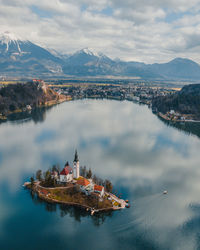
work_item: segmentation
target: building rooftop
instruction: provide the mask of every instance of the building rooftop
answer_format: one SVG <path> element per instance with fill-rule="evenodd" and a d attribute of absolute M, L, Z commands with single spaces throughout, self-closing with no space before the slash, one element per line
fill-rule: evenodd
<path fill-rule="evenodd" d="M 101 192 L 102 191 L 104 187 L 99 185 L 96 185 L 95 183 L 94 188 L 95 191 L 100 191 Z"/>
<path fill-rule="evenodd" d="M 72 173 L 73 169 L 69 166 L 65 166 L 64 168 L 60 173 L 60 175 L 67 175 Z"/>
<path fill-rule="evenodd" d="M 90 183 L 87 179 L 83 177 L 79 177 L 77 181 L 77 184 L 83 186 L 88 186 Z"/>

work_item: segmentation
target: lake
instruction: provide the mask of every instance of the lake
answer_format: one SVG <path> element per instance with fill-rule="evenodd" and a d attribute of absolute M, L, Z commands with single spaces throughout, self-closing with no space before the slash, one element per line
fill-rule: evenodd
<path fill-rule="evenodd" d="M 72 249 L 143 249 L 200 249 L 200 140 L 198 136 L 168 125 L 155 116 L 148 107 L 125 101 L 99 100 L 87 99 L 63 103 L 46 110 L 37 110 L 31 115 L 20 115 L 0 125 L 0 249 L 4 250 L 23 249 L 39 250 Z M 131 208 L 91 217 L 87 212 L 76 208 L 51 205 L 39 200 L 27 190 L 23 189 L 22 184 L 39 169 L 46 170 L 54 164 L 59 164 L 62 168 L 67 160 L 72 164 L 75 149 L 78 150 L 80 165 L 90 167 L 95 174 L 104 179 L 109 178 L 114 185 L 114 189 L 125 199 L 130 199 Z M 168 195 L 163 195 L 163 190 L 168 190 Z M 200 134 L 197 127 L 196 134 Z"/>

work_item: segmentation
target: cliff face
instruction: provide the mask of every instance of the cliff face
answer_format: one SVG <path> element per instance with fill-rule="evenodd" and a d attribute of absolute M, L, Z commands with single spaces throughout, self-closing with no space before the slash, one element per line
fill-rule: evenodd
<path fill-rule="evenodd" d="M 4 115 L 8 115 L 10 113 L 15 111 L 19 111 L 23 110 L 27 108 L 27 105 L 29 105 L 33 108 L 38 107 L 44 105 L 49 105 L 58 103 L 65 100 L 65 96 L 61 95 L 60 95 L 48 87 L 42 82 L 29 82 L 31 83 L 21 84 L 21 83 L 13 85 L 9 85 L 0 89 L 0 114 Z"/>
<path fill-rule="evenodd" d="M 180 92 L 176 92 L 175 94 L 162 97 L 157 97 L 153 100 L 152 105 L 153 108 L 157 108 L 158 112 L 166 113 L 167 111 L 174 110 L 183 114 L 192 114 L 199 118 L 200 116 L 200 84 L 193 84 L 185 86 L 184 86 Z"/>

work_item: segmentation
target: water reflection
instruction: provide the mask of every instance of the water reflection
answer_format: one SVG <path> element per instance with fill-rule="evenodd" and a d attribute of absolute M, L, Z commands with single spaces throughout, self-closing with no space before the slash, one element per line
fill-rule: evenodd
<path fill-rule="evenodd" d="M 177 249 L 194 249 L 199 246 L 197 238 L 198 232 L 198 213 L 200 186 L 200 171 L 199 167 L 200 157 L 199 153 L 200 141 L 198 137 L 187 134 L 170 126 L 160 120 L 145 106 L 141 106 L 128 102 L 122 102 L 103 100 L 83 100 L 72 102 L 64 103 L 51 109 L 43 122 L 35 123 L 32 119 L 25 123 L 3 123 L 0 127 L 0 183 L 8 183 L 6 188 L 1 186 L 0 193 L 0 224 L 5 236 L 0 239 L 0 248 L 3 241 L 5 247 L 10 237 L 20 239 L 21 235 L 25 235 L 27 242 L 31 240 L 34 232 L 34 239 L 43 242 L 43 250 L 46 243 L 49 249 L 56 249 L 56 245 L 61 249 L 88 249 L 88 234 L 91 240 L 89 249 L 135 249 Z M 83 211 L 69 207 L 51 206 L 42 203 L 33 197 L 33 201 L 24 195 L 24 190 L 18 190 L 22 183 L 38 169 L 45 170 L 57 163 L 62 167 L 67 160 L 72 164 L 75 147 L 79 152 L 80 164 L 92 168 L 93 172 L 104 179 L 109 178 L 113 183 L 118 192 L 131 201 L 131 208 L 100 218 L 92 217 Z M 13 227 L 16 223 L 15 215 L 23 226 L 15 230 Z M 26 230 L 27 218 L 33 218 L 27 227 L 31 230 Z M 168 190 L 168 196 L 162 196 L 163 190 Z M 41 219 L 43 228 L 37 228 Z M 34 243 L 32 249 L 39 249 Z M 190 204 L 195 204 L 195 210 Z M 97 243 L 97 238 L 102 240 Z"/>
<path fill-rule="evenodd" d="M 107 216 L 108 217 L 112 217 L 113 213 L 113 211 L 109 211 L 101 213 L 97 213 L 92 216 L 91 216 L 89 210 L 88 212 L 84 209 L 67 205 L 61 204 L 50 203 L 45 201 L 38 197 L 38 196 L 34 191 L 28 190 L 27 190 L 30 194 L 31 198 L 35 205 L 40 205 L 44 206 L 46 211 L 51 213 L 52 212 L 57 212 L 58 209 L 61 218 L 62 217 L 68 216 L 73 218 L 78 222 L 80 223 L 81 222 L 81 218 L 88 217 L 86 218 L 91 218 L 93 223 L 95 226 L 99 226 L 103 224 L 105 221 Z"/>
<path fill-rule="evenodd" d="M 36 125 L 39 122 L 44 122 L 46 118 L 47 113 L 54 107 L 52 106 L 51 106 L 49 107 L 36 108 L 31 111 L 23 112 L 16 113 L 9 115 L 7 121 L 11 121 L 11 122 L 20 124 L 28 122 L 30 122 L 32 119 Z M 0 123 L 5 123 L 5 121 L 1 121 Z"/>
<path fill-rule="evenodd" d="M 178 123 L 171 121 L 167 121 L 159 117 L 159 119 L 163 121 L 163 122 L 169 126 L 171 126 L 181 131 L 183 131 L 188 134 L 192 134 L 197 136 L 200 137 L 200 122 L 178 122 Z"/>
<path fill-rule="evenodd" d="M 53 108 L 56 106 L 51 106 L 49 107 L 45 107 L 33 109 L 31 112 L 24 112 L 12 114 L 9 116 L 8 117 L 8 121 L 11 121 L 17 123 L 23 123 L 30 122 L 32 119 L 36 124 L 39 122 L 44 122 L 46 118 L 47 113 Z M 167 121 L 165 120 L 160 117 L 158 117 L 159 119 L 163 121 L 166 125 L 171 126 L 180 130 L 187 132 L 185 133 L 197 135 L 199 138 L 200 136 L 200 123 L 189 122 L 175 123 L 177 122 Z M 102 142 L 107 143 L 106 138 L 102 138 Z M 0 124 L 5 122 L 1 120 Z M 144 106 L 143 104 L 141 105 L 140 103 L 140 106 Z"/>

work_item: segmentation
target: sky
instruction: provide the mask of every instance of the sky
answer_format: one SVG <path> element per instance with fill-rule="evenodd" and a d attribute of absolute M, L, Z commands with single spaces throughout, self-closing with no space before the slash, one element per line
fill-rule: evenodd
<path fill-rule="evenodd" d="M 45 47 L 51 48 L 63 53 L 72 53 L 83 48 L 89 47 L 94 49 L 98 52 L 102 52 L 112 58 L 117 58 L 128 61 L 141 61 L 147 63 L 162 62 L 166 62 L 177 57 L 185 57 L 200 63 L 199 53 L 200 51 L 200 0 L 96 0 L 0 0 L 0 32 L 9 31 L 24 39 L 27 39 L 35 43 Z"/>

